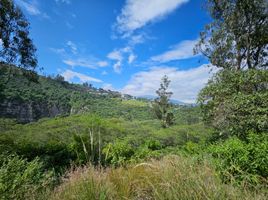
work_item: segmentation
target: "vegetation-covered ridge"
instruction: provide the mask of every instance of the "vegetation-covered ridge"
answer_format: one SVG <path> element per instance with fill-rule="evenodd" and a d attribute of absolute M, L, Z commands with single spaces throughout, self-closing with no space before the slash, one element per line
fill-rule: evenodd
<path fill-rule="evenodd" d="M 77 84 L 72 84 L 65 81 L 63 77 L 59 75 L 52 77 L 36 76 L 37 80 L 35 82 L 27 80 L 29 79 L 23 75 L 24 70 L 9 66 L 4 64 L 0 64 L 0 68 L 1 72 L 0 91 L 1 98 L 0 103 L 0 117 L 16 118 L 19 122 L 29 122 L 37 120 L 44 117 L 53 117 L 61 115 L 65 115 L 81 113 L 95 113 L 105 117 L 113 117 L 120 116 L 123 118 L 131 120 L 136 118 L 145 119 L 152 119 L 152 113 L 150 110 L 150 101 L 143 99 L 134 99 L 134 97 L 117 92 L 108 90 L 94 88 L 91 84 L 85 84 L 81 85 Z M 7 80 L 9 84 L 5 84 Z"/>
<path fill-rule="evenodd" d="M 2 45 L 0 52 L 0 60 L 8 64 L 0 64 L 0 118 L 0 145 L 0 200 L 43 199 L 83 199 L 103 200 L 108 199 L 148 199 L 152 200 L 177 199 L 268 199 L 268 72 L 267 67 L 268 27 L 267 0 L 207 0 L 207 8 L 211 17 L 211 21 L 200 35 L 200 40 L 195 49 L 196 53 L 202 53 L 218 70 L 198 95 L 199 106 L 191 107 L 174 105 L 169 102 L 172 94 L 168 87 L 170 82 L 167 76 L 163 77 L 160 87 L 156 92 L 158 96 L 154 101 L 139 100 L 110 91 L 94 88 L 88 84 L 81 85 L 68 83 L 59 75 L 55 77 L 38 76 L 32 69 L 36 68 L 35 49 L 28 35 L 28 24 L 19 8 L 15 6 L 12 0 L 0 0 L 0 37 Z M 18 123 L 14 118 L 19 121 L 32 123 Z M 16 63 L 19 67 L 9 66 Z"/>

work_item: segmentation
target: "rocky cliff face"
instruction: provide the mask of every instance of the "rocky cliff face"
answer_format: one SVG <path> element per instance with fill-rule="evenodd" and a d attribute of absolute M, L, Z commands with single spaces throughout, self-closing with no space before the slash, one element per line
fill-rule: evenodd
<path fill-rule="evenodd" d="M 48 103 L 44 102 L 23 102 L 16 100 L 5 100 L 1 102 L 0 103 L 0 117 L 11 118 L 17 119 L 17 121 L 23 123 L 27 123 L 32 122 L 45 117 L 54 117 L 60 115 L 68 114 L 70 113 L 70 109 L 65 107 L 60 107 L 56 105 L 48 105 Z"/>

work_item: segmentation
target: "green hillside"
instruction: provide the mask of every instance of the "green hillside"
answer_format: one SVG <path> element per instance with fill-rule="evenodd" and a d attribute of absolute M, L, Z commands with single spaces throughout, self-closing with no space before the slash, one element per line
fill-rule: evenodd
<path fill-rule="evenodd" d="M 13 195 L 15 200 L 28 197 L 35 199 L 57 199 L 61 198 L 68 199 L 68 195 L 75 194 L 86 200 L 90 195 L 94 199 L 117 199 L 121 194 L 131 199 L 143 194 L 145 198 L 153 197 L 160 200 L 169 194 L 171 199 L 188 197 L 193 187 L 204 187 L 204 181 L 209 175 L 213 180 L 204 194 L 202 190 L 195 191 L 198 198 L 203 198 L 206 192 L 212 199 L 216 199 L 215 192 L 221 193 L 219 198 L 237 199 L 243 192 L 241 185 L 248 184 L 252 187 L 260 187 L 258 196 L 254 191 L 246 191 L 246 199 L 256 198 L 263 199 L 266 195 L 267 159 L 262 155 L 266 155 L 268 138 L 264 133 L 256 137 L 250 134 L 246 143 L 235 138 L 216 144 L 218 134 L 212 127 L 205 124 L 201 121 L 201 111 L 199 106 L 194 107 L 175 105 L 171 105 L 171 109 L 174 116 L 174 124 L 167 128 L 163 128 L 153 111 L 153 102 L 145 99 L 136 99 L 130 96 L 128 98 L 122 97 L 120 93 L 96 88 L 86 84 L 82 85 L 68 83 L 59 76 L 53 77 L 37 76 L 37 82 L 29 81 L 22 70 L 8 66 L 12 71 L 8 84 L 3 84 L 1 92 L 0 147 L 2 165 L 0 165 L 0 180 L 5 186 L 0 191 L 6 195 L 3 200 Z M 157 185 L 146 188 L 155 192 L 145 192 L 140 190 L 143 184 L 158 181 L 158 184 L 165 184 L 172 179 L 168 174 L 173 172 L 173 162 L 185 170 L 178 179 L 174 179 L 177 183 L 173 185 L 171 190 L 165 189 L 165 196 L 159 197 L 159 189 Z M 137 178 L 127 180 L 126 184 L 132 184 L 137 181 L 142 185 L 136 185 L 134 190 L 139 190 L 138 193 L 124 187 L 112 176 L 115 172 L 120 176 L 137 176 Z M 195 171 L 192 180 L 183 185 L 181 181 L 187 176 L 187 168 L 191 168 L 194 164 L 200 172 Z M 21 113 L 25 108 L 32 111 L 23 115 L 24 119 L 37 113 L 34 117 L 21 121 L 21 115 L 16 116 L 16 110 Z M 76 172 L 69 171 L 70 179 L 66 183 L 61 177 L 75 166 Z M 221 180 L 230 183 L 233 178 L 240 187 L 222 185 Z M 143 182 L 135 173 L 143 173 L 149 182 Z M 10 186 L 18 188 L 15 193 L 9 189 L 6 178 L 10 177 Z M 29 185 L 37 190 L 30 194 L 28 189 L 18 185 Z M 100 173 L 100 177 L 88 185 L 93 174 Z M 105 172 L 99 172 L 96 168 L 110 168 L 115 171 Z M 85 176 L 85 181 L 72 179 L 78 173 L 78 177 Z M 209 169 L 204 178 L 201 173 L 203 167 Z M 81 167 L 90 163 L 91 167 L 85 168 L 83 172 L 79 171 Z M 147 166 L 157 166 L 157 171 L 151 171 Z M 7 168 L 14 168 L 12 175 L 6 172 Z M 164 179 L 158 180 L 160 171 L 165 175 Z M 237 163 L 238 169 L 232 169 L 233 162 Z M 227 187 L 232 187 L 233 193 L 228 193 Z M 2 72 L 1 77 L 7 79 L 7 74 Z M 115 185 L 118 189 L 109 188 L 109 184 Z M 179 157 L 169 159 L 169 155 L 176 155 Z M 188 191 L 184 194 L 170 191 L 184 191 Z M 137 171 L 135 166 L 139 166 L 141 162 L 142 167 Z M 181 159 L 185 160 L 185 164 L 179 164 Z M 53 113 L 49 112 L 54 109 L 59 112 Z M 83 187 L 88 187 L 89 191 L 84 191 Z M 255 160 L 255 165 L 251 164 L 252 159 Z M 254 148 L 257 143 L 260 148 Z M 17 183 L 15 177 L 20 177 Z M 103 186 L 108 190 L 102 191 Z M 152 178 L 148 173 L 153 173 Z M 98 189 L 94 193 L 93 188 Z"/>
<path fill-rule="evenodd" d="M 0 75 L 3 82 L 9 75 L 9 83 L 2 86 L 0 105 L 2 111 L 0 111 L 0 117 L 16 118 L 20 121 L 23 121 L 16 115 L 16 111 L 12 112 L 12 105 L 10 109 L 9 108 L 6 103 L 14 103 L 15 105 L 25 105 L 32 109 L 35 114 L 35 118 L 26 120 L 25 122 L 35 121 L 44 117 L 66 116 L 66 115 L 86 113 L 96 114 L 101 117 L 110 118 L 120 118 L 128 120 L 148 120 L 155 119 L 151 106 L 151 101 L 144 99 L 134 99 L 134 97 L 122 95 L 118 92 L 104 90 L 101 88 L 98 89 L 86 84 L 85 85 L 73 84 L 64 81 L 64 78 L 58 75 L 54 77 L 37 76 L 37 82 L 29 81 L 23 74 L 23 70 L 1 64 L 0 68 L 12 68 L 12 73 L 8 74 L 7 72 Z M 193 108 L 186 106 L 180 106 L 174 105 L 174 113 L 178 123 L 196 123 L 200 120 L 198 108 Z M 3 112 L 8 109 L 11 111 L 8 112 Z M 57 111 L 53 114 L 53 109 Z M 44 107 L 47 109 L 42 109 Z"/>
<path fill-rule="evenodd" d="M 44 6 L 42 1 L 10 0 L 0 0 L 0 200 L 226 200 L 268 200 L 268 39 L 268 0 L 205 0 L 205 7 L 210 17 L 198 10 L 199 1 L 179 0 L 160 0 L 156 1 L 130 0 L 122 1 L 123 7 L 101 2 L 92 3 L 84 1 L 85 9 L 81 9 L 78 2 L 69 0 L 57 0 Z M 153 87 L 157 97 L 149 99 L 140 98 L 114 91 L 94 87 L 89 81 L 125 88 L 130 92 L 151 97 Z M 116 17 L 108 41 L 102 36 L 107 34 L 103 26 L 107 16 L 111 18 Z M 185 16 L 189 16 L 188 22 L 195 20 L 200 24 L 207 22 L 197 41 L 196 36 L 200 27 L 185 26 Z M 163 23 L 161 29 L 156 29 L 155 22 L 165 19 L 168 14 L 181 22 L 174 26 L 170 26 L 175 20 Z M 30 24 L 22 11 L 27 11 L 35 27 L 46 26 L 30 35 Z M 39 57 L 33 41 L 37 39 L 43 55 Z M 47 34 L 46 23 L 53 23 L 53 34 Z M 41 75 L 57 69 L 62 75 Z M 183 104 L 179 98 L 189 101 L 196 100 L 196 104 Z M 81 84 L 71 83 L 65 80 L 76 80 L 77 77 Z M 48 68 L 43 71 L 39 67 L 45 63 Z M 173 27 L 179 27 L 180 35 Z M 61 63 L 63 67 L 52 69 Z M 158 89 L 154 87 L 159 79 Z M 102 34 L 94 34 L 99 30 Z M 86 28 L 84 22 L 89 23 Z M 205 69 L 206 64 L 210 70 Z"/>
<path fill-rule="evenodd" d="M 83 113 L 94 113 L 104 117 L 119 117 L 130 120 L 135 119 L 153 119 L 152 113 L 149 107 L 149 101 L 140 101 L 132 100 L 128 101 L 125 97 L 121 99 L 121 95 L 119 92 L 107 91 L 95 88 L 89 85 L 85 85 L 71 84 L 65 81 L 62 76 L 50 77 L 38 76 L 36 82 L 29 81 L 27 77 L 23 76 L 23 71 L 10 66 L 0 65 L 2 69 L 6 67 L 8 72 L 10 67 L 12 69 L 12 73 L 10 74 L 6 72 L 1 74 L 1 81 L 8 80 L 8 76 L 10 76 L 8 84 L 2 85 L 0 105 L 2 110 L 0 114 L 1 117 L 12 117 L 16 118 L 20 121 L 26 122 L 35 121 L 43 117 L 53 117 L 61 115 L 65 115 Z M 13 107 L 9 112 L 4 112 L 8 109 L 7 103 L 11 103 L 22 105 L 22 107 L 18 107 L 18 109 L 23 109 L 23 105 L 32 108 L 34 116 L 34 119 L 29 118 L 25 120 L 18 118 L 18 117 L 15 109 L 13 114 L 12 111 Z"/>

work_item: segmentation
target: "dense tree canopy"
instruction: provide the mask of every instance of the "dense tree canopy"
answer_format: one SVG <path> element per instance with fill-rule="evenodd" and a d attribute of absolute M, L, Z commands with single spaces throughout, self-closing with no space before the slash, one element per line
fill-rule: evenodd
<path fill-rule="evenodd" d="M 200 52 L 207 56 L 212 64 L 217 67 L 227 69 L 258 69 L 263 68 L 267 69 L 268 61 L 267 57 L 268 53 L 268 0 L 207 0 L 207 8 L 213 20 L 210 24 L 206 25 L 205 30 L 200 35 L 200 41 L 195 50 Z"/>
<path fill-rule="evenodd" d="M 205 121 L 215 128 L 221 136 L 226 136 L 235 135 L 244 140 L 250 132 L 259 133 L 268 132 L 268 126 L 267 122 L 268 112 L 268 72 L 267 72 L 268 58 L 268 1 L 264 0 L 208 0 L 208 9 L 213 20 L 211 24 L 207 25 L 201 35 L 200 41 L 195 50 L 204 54 L 214 66 L 222 69 L 216 73 L 205 88 L 199 93 L 199 101 L 202 107 Z"/>
<path fill-rule="evenodd" d="M 202 102 L 201 107 L 203 110 L 204 120 L 215 128 L 221 137 L 227 137 L 231 135 L 235 135 L 242 139 L 246 139 L 247 135 L 251 132 L 258 133 L 262 133 L 268 130 L 268 86 L 268 70 L 252 70 L 239 71 L 224 70 L 215 75 L 209 82 L 207 86 L 199 93 L 199 101 Z"/>
<path fill-rule="evenodd" d="M 29 37 L 29 24 L 19 7 L 14 4 L 13 0 L 0 0 L 0 61 L 10 64 L 18 65 L 18 66 L 28 70 L 34 70 L 37 65 L 37 60 L 35 55 L 36 49 L 32 41 Z"/>

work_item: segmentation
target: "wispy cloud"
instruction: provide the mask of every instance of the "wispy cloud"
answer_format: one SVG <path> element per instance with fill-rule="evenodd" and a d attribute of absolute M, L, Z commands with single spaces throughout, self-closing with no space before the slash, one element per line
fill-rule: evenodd
<path fill-rule="evenodd" d="M 110 90 L 114 91 L 115 90 L 112 85 L 113 84 L 106 83 L 102 85 L 102 88 L 105 90 Z"/>
<path fill-rule="evenodd" d="M 130 46 L 134 46 L 138 44 L 144 43 L 144 41 L 145 41 L 147 37 L 144 33 L 139 33 L 141 34 L 132 35 L 129 39 L 129 44 Z"/>
<path fill-rule="evenodd" d="M 35 16 L 41 16 L 43 18 L 50 19 L 50 17 L 46 14 L 48 13 L 43 12 L 42 13 L 38 7 L 38 2 L 35 0 L 30 1 L 22 0 L 15 0 L 16 3 L 26 11 L 27 11 L 28 14 Z"/>
<path fill-rule="evenodd" d="M 172 12 L 183 4 L 189 1 L 190 0 L 127 0 L 126 3 L 123 8 L 120 15 L 117 18 L 117 20 L 115 26 L 116 27 L 118 32 L 122 34 L 126 34 L 128 35 L 132 33 L 136 30 L 141 28 L 149 23 L 157 21 L 161 19 Z"/>
<path fill-rule="evenodd" d="M 133 63 L 133 61 L 138 57 L 132 53 L 131 53 L 128 58 L 128 62 L 129 64 Z"/>
<path fill-rule="evenodd" d="M 51 51 L 57 54 L 64 55 L 66 52 L 64 48 L 49 48 Z"/>
<path fill-rule="evenodd" d="M 126 47 L 118 49 L 115 49 L 107 55 L 107 59 L 108 58 L 111 60 L 117 61 L 113 64 L 113 68 L 116 73 L 121 73 L 122 69 L 122 65 L 126 55 L 128 56 L 128 64 L 129 64 L 133 63 L 137 56 L 133 53 L 132 48 L 129 46 Z"/>
<path fill-rule="evenodd" d="M 68 29 L 73 29 L 74 27 L 70 22 L 66 21 L 65 24 L 66 25 Z"/>
<path fill-rule="evenodd" d="M 102 71 L 101 75 L 104 75 L 102 76 L 109 74 L 105 71 L 106 70 Z"/>
<path fill-rule="evenodd" d="M 155 67 L 151 68 L 147 71 L 142 71 L 134 74 L 128 84 L 122 89 L 122 93 L 130 94 L 136 96 L 142 96 L 149 95 L 156 96 L 155 92 L 159 87 L 161 79 L 164 75 L 167 75 L 171 81 L 170 89 L 173 93 L 172 98 L 178 100 L 188 103 L 194 103 L 196 99 L 198 93 L 204 86 L 207 82 L 212 73 L 210 73 L 211 69 L 206 65 L 202 65 L 196 68 L 185 70 L 180 70 L 176 68 L 172 67 Z"/>
<path fill-rule="evenodd" d="M 77 48 L 76 44 L 71 41 L 69 41 L 68 40 L 67 45 L 70 49 L 73 54 L 77 54 Z"/>
<path fill-rule="evenodd" d="M 64 59 L 63 62 L 64 63 L 67 65 L 71 66 L 72 67 L 86 67 L 92 69 L 96 69 L 100 67 L 106 67 L 108 64 L 107 65 L 105 61 L 95 61 L 95 58 L 90 58 L 92 59 L 86 58 L 73 58 L 75 59 L 70 58 L 68 59 Z"/>
<path fill-rule="evenodd" d="M 105 67 L 109 65 L 110 64 L 106 61 L 101 61 L 97 62 L 97 65 L 100 67 Z"/>
<path fill-rule="evenodd" d="M 85 55 L 81 53 L 80 52 L 77 44 L 76 44 L 72 41 L 67 41 L 63 48 L 50 48 L 51 51 L 60 55 L 62 59 L 62 62 L 67 65 L 73 67 L 86 67 L 92 69 L 96 69 L 108 66 L 109 64 L 107 61 L 98 59 L 91 55 Z"/>
<path fill-rule="evenodd" d="M 55 0 L 56 3 L 62 3 L 67 4 L 71 4 L 71 0 Z"/>
<path fill-rule="evenodd" d="M 67 70 L 65 71 L 61 74 L 65 79 L 67 81 L 72 82 L 74 78 L 78 78 L 80 81 L 81 82 L 92 82 L 101 83 L 102 81 L 102 80 L 91 77 L 81 73 L 75 72 L 71 70 Z"/>
<path fill-rule="evenodd" d="M 162 54 L 155 56 L 152 57 L 151 60 L 154 61 L 162 63 L 164 63 L 176 60 L 186 59 L 191 58 L 195 56 L 197 56 L 193 54 L 193 49 L 198 40 L 185 40 L 181 42 Z"/>
<path fill-rule="evenodd" d="M 89 60 L 87 60 L 79 58 L 77 59 L 67 59 L 63 60 L 63 63 L 72 67 L 85 67 L 93 69 L 96 69 L 96 66 Z"/>
<path fill-rule="evenodd" d="M 123 58 L 122 51 L 120 50 L 115 50 L 117 49 L 114 50 L 107 55 L 108 58 L 112 60 L 116 60 L 120 61 L 124 59 Z"/>
<path fill-rule="evenodd" d="M 121 73 L 121 69 L 122 71 L 121 67 L 123 59 L 124 59 L 123 54 L 125 50 L 123 49 L 116 49 L 114 50 L 107 55 L 107 59 L 108 58 L 112 60 L 113 60 L 117 61 L 113 64 L 113 68 L 116 73 Z"/>

